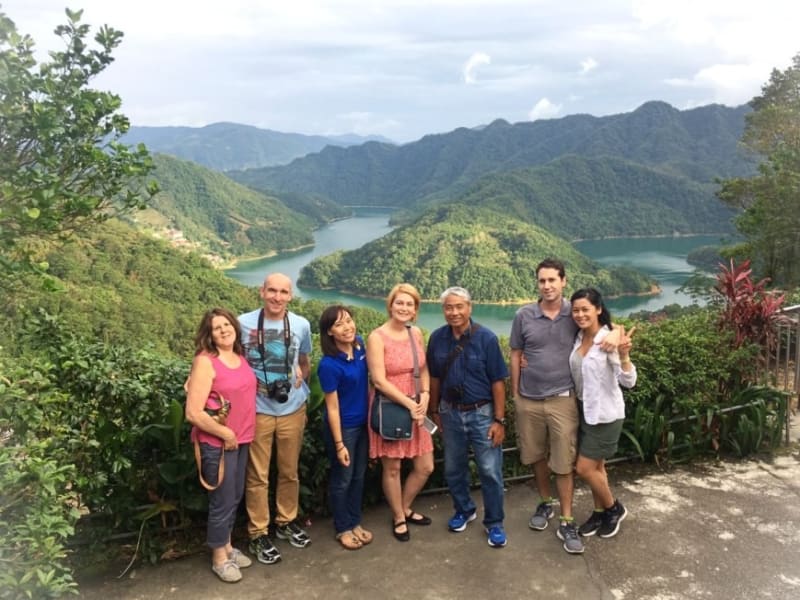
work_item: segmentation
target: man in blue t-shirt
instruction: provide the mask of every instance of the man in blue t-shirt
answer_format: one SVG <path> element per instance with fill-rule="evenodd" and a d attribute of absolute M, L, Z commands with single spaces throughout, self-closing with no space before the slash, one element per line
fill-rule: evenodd
<path fill-rule="evenodd" d="M 308 379 L 310 370 L 311 335 L 309 321 L 287 309 L 292 296 L 292 280 L 284 274 L 274 273 L 266 277 L 260 289 L 263 308 L 239 316 L 246 358 L 259 379 L 256 401 L 256 435 L 251 445 L 245 485 L 246 505 L 249 517 L 248 532 L 250 539 L 249 550 L 263 564 L 273 564 L 282 558 L 267 534 L 270 522 L 268 484 L 273 442 L 276 447 L 277 477 L 275 528 L 276 536 L 299 548 L 307 546 L 311 541 L 308 535 L 296 522 L 299 504 L 298 464 L 306 420 L 306 402 L 309 395 Z"/>
<path fill-rule="evenodd" d="M 433 332 L 429 341 L 426 355 L 430 376 L 430 410 L 433 419 L 442 430 L 445 459 L 445 478 L 453 500 L 455 512 L 447 527 L 454 532 L 464 531 L 468 523 L 476 518 L 476 506 L 470 495 L 471 482 L 468 453 L 471 446 L 477 464 L 484 504 L 484 525 L 490 547 L 504 547 L 507 541 L 504 529 L 502 454 L 502 445 L 505 434 L 505 379 L 508 373 L 497 338 L 490 330 L 471 321 L 471 295 L 463 287 L 450 287 L 440 295 L 446 325 Z"/>

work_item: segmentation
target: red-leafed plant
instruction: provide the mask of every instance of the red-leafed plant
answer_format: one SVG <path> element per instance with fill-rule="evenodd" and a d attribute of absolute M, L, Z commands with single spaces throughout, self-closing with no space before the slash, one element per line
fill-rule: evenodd
<path fill-rule="evenodd" d="M 746 260 L 737 266 L 731 258 L 730 268 L 720 263 L 720 268 L 715 289 L 722 297 L 723 307 L 719 322 L 720 329 L 732 331 L 734 335 L 734 348 L 739 348 L 747 343 L 757 344 L 767 352 L 773 351 L 776 342 L 775 331 L 775 322 L 778 310 L 785 299 L 785 295 L 765 289 L 770 280 L 766 278 L 754 283 L 751 278 L 750 260 Z"/>

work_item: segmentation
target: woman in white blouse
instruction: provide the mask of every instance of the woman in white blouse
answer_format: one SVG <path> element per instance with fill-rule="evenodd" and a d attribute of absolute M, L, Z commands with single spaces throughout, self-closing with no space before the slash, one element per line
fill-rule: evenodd
<path fill-rule="evenodd" d="M 570 367 L 581 409 L 580 438 L 576 472 L 591 488 L 595 508 L 591 516 L 578 528 L 582 536 L 598 535 L 603 538 L 610 538 L 617 534 L 621 523 L 627 515 L 625 507 L 612 495 L 604 462 L 616 453 L 625 415 L 624 399 L 620 385 L 630 389 L 636 382 L 636 369 L 630 359 L 631 337 L 635 327 L 626 335 L 624 327 L 620 326 L 620 343 L 616 352 L 606 353 L 598 345 L 612 330 L 611 317 L 603 302 L 601 294 L 595 288 L 584 288 L 574 293 L 571 298 L 573 318 L 579 329 L 570 358 Z"/>

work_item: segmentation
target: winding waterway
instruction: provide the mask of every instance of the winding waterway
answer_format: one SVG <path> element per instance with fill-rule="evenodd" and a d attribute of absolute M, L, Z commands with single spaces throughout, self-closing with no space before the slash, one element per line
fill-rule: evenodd
<path fill-rule="evenodd" d="M 575 244 L 580 251 L 602 264 L 631 266 L 647 273 L 659 282 L 662 292 L 658 296 L 617 298 L 608 302 L 609 310 L 614 314 L 622 315 L 641 310 L 654 310 L 669 304 L 689 305 L 693 299 L 677 291 L 694 269 L 686 262 L 687 253 L 698 246 L 720 243 L 718 236 L 696 236 L 677 238 L 627 238 L 580 242 Z M 228 275 L 247 285 L 259 286 L 268 272 L 283 272 L 296 281 L 303 266 L 318 256 L 326 255 L 340 249 L 348 250 L 357 248 L 389 232 L 388 213 L 376 211 L 359 211 L 353 218 L 332 223 L 314 232 L 315 247 L 264 259 L 240 263 L 236 268 L 227 271 Z M 501 335 L 507 335 L 517 306 L 476 305 L 473 310 L 473 318 Z M 296 286 L 295 294 L 305 299 L 318 299 L 329 302 L 341 302 L 352 305 L 372 307 L 382 312 L 386 309 L 383 300 L 362 298 L 337 292 L 305 289 Z M 439 304 L 423 304 L 418 321 L 423 328 L 432 329 L 444 323 Z M 535 297 L 535 283 L 531 281 L 531 297 Z"/>

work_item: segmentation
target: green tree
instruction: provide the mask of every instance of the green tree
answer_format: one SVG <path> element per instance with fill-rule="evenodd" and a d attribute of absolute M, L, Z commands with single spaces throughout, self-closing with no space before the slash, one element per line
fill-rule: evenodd
<path fill-rule="evenodd" d="M 119 45 L 124 34 L 107 26 L 100 27 L 94 38 L 95 44 L 87 43 L 90 27 L 80 23 L 82 12 L 66 10 L 67 24 L 56 27 L 55 32 L 64 42 L 64 50 L 50 52 L 50 60 L 38 64 L 34 56 L 34 41 L 28 36 L 18 34 L 14 22 L 0 12 L 0 260 L 7 266 L 27 263 L 34 257 L 33 242 L 40 238 L 56 238 L 69 234 L 82 226 L 143 205 L 155 188 L 145 189 L 144 178 L 152 168 L 150 157 L 143 144 L 132 150 L 118 140 L 129 128 L 129 120 L 118 111 L 122 103 L 118 95 L 89 88 L 90 81 L 112 62 L 111 51 Z"/>
<path fill-rule="evenodd" d="M 762 275 L 770 278 L 772 282 L 795 287 L 800 281 L 800 54 L 796 54 L 786 71 L 773 70 L 769 82 L 762 87 L 762 93 L 749 103 L 755 111 L 748 115 L 742 142 L 749 149 L 765 158 L 754 177 L 725 180 L 718 195 L 725 203 L 742 210 L 736 221 L 737 228 L 745 238 L 744 243 L 730 249 L 728 253 L 743 258 L 752 258 L 754 267 Z"/>

